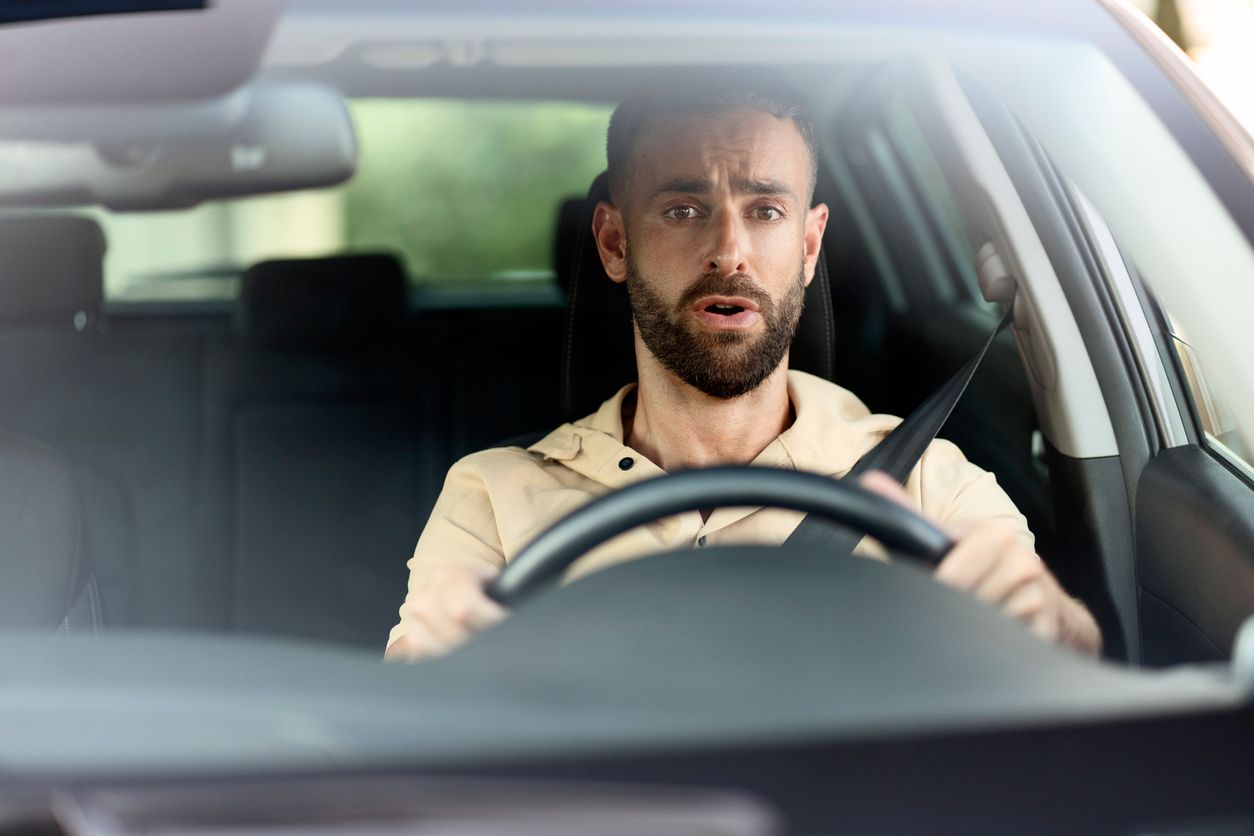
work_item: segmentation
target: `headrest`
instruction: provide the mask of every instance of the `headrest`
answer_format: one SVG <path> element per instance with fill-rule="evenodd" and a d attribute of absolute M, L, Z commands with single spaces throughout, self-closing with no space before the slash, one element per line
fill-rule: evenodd
<path fill-rule="evenodd" d="M 311 259 L 288 259 L 259 262 L 242 275 L 238 325 L 246 341 L 257 346 L 295 348 L 368 348 L 391 344 L 404 330 L 407 307 L 406 277 L 398 260 L 390 254 L 363 254 Z"/>
<path fill-rule="evenodd" d="M 0 323 L 39 323 L 56 322 L 70 325 L 81 312 L 92 318 L 100 310 L 103 293 L 103 259 L 106 248 L 104 235 L 98 223 L 90 218 L 64 215 L 51 216 L 0 217 Z"/>
<path fill-rule="evenodd" d="M 572 273 L 570 262 L 578 240 L 587 230 L 585 220 L 590 224 L 584 195 L 565 199 L 559 204 L 554 244 L 554 261 L 559 286 L 564 293 L 569 293 L 569 281 Z"/>
<path fill-rule="evenodd" d="M 569 270 L 564 283 L 568 290 L 567 327 L 562 369 L 561 407 L 564 419 L 573 420 L 591 413 L 623 385 L 636 379 L 632 321 L 625 284 L 612 282 L 605 273 L 591 229 L 593 211 L 600 200 L 610 200 L 606 174 L 596 177 L 583 204 L 582 233 L 574 239 L 573 252 L 559 255 L 558 270 Z M 820 252 L 814 277 L 805 294 L 805 305 L 790 352 L 789 366 L 832 380 L 835 369 L 832 298 L 825 258 Z"/>

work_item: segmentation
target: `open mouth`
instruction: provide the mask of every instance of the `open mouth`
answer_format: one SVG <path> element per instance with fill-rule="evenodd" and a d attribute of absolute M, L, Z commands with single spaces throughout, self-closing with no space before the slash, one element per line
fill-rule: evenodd
<path fill-rule="evenodd" d="M 698 310 L 717 315 L 732 316 L 746 312 L 758 312 L 758 305 L 750 299 L 740 296 L 731 296 L 711 295 L 698 300 L 694 307 Z"/>
<path fill-rule="evenodd" d="M 708 296 L 698 300 L 692 309 L 698 319 L 707 326 L 718 330 L 750 328 L 759 320 L 758 305 L 750 299 L 744 297 L 718 296 Z"/>

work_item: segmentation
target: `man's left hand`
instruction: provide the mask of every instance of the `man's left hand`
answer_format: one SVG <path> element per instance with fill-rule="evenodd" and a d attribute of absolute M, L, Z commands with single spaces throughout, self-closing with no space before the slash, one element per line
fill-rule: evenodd
<path fill-rule="evenodd" d="M 945 531 L 956 542 L 954 547 L 935 570 L 937 581 L 967 592 L 999 609 L 1003 613 L 1024 623 L 1037 636 L 1094 655 L 1101 651 L 1101 635 L 1095 621 L 1085 606 L 1065 592 L 1037 554 L 1025 545 L 1015 529 L 996 521 L 986 521 L 958 529 L 950 528 Z M 909 498 L 900 484 L 883 472 L 870 472 L 859 479 L 860 486 L 910 508 Z"/>

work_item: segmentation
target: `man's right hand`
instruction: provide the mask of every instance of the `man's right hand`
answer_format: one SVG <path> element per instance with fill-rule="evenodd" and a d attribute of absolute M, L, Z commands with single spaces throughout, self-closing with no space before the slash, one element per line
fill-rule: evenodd
<path fill-rule="evenodd" d="M 401 633 L 385 650 L 385 659 L 401 661 L 413 661 L 445 655 L 461 645 L 474 634 L 501 621 L 507 614 L 506 610 L 486 595 L 483 585 L 499 573 L 499 569 L 488 566 L 470 568 L 454 564 L 430 568 L 419 581 L 413 582 L 401 611 Z"/>

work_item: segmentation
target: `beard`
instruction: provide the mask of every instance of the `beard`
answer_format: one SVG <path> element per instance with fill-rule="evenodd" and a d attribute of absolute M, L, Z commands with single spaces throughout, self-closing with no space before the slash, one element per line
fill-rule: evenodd
<path fill-rule="evenodd" d="M 629 250 L 627 257 L 627 288 L 634 320 L 644 344 L 663 365 L 687 384 L 710 396 L 725 400 L 741 396 L 755 389 L 778 368 L 791 345 L 804 304 L 804 271 L 799 266 L 797 280 L 790 284 L 782 299 L 776 301 L 745 274 L 737 274 L 729 277 L 706 273 L 690 287 L 672 307 L 657 294 L 649 280 L 640 274 Z M 687 315 L 693 304 L 707 295 L 742 296 L 754 302 L 765 327 L 762 333 L 756 335 L 738 331 L 709 331 L 702 328 Z"/>

